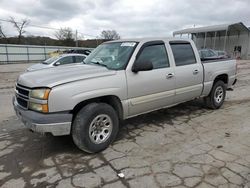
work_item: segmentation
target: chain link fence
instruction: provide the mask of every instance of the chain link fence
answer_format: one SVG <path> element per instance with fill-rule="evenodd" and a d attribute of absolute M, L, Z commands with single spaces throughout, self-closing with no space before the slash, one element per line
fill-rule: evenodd
<path fill-rule="evenodd" d="M 47 46 L 27 45 L 22 45 L 4 44 L 0 44 L 0 64 L 17 63 L 26 63 L 28 62 L 33 63 L 39 61 L 43 61 L 48 58 L 49 58 L 51 53 L 55 52 L 68 50 L 71 49 L 75 49 L 92 50 L 92 48 L 73 47 L 55 46 Z"/>

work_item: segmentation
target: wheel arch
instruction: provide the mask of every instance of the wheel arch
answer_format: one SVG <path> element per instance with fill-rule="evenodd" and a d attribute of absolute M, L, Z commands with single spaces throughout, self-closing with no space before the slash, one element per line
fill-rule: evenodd
<path fill-rule="evenodd" d="M 76 105 L 75 106 L 71 112 L 73 115 L 73 121 L 75 117 L 75 116 L 78 112 L 81 109 L 88 104 L 93 103 L 104 103 L 108 104 L 113 107 L 115 111 L 116 111 L 119 118 L 119 120 L 123 120 L 123 107 L 120 98 L 114 95 L 108 95 L 104 96 L 88 99 L 81 102 Z"/>
<path fill-rule="evenodd" d="M 228 84 L 228 80 L 229 78 L 228 74 L 224 73 L 226 74 L 221 74 L 216 76 L 214 80 L 213 85 L 219 80 L 223 81 L 225 84 L 226 86 Z"/>

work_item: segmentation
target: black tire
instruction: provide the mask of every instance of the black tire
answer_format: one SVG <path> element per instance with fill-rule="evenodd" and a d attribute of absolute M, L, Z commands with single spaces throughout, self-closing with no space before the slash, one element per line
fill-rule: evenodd
<path fill-rule="evenodd" d="M 217 109 L 221 107 L 223 105 L 225 97 L 226 97 L 226 87 L 224 82 L 220 80 L 219 80 L 215 82 L 209 95 L 206 97 L 204 99 L 206 106 L 211 109 Z M 221 101 L 218 102 L 215 98 L 216 94 L 216 90 L 217 92 L 219 87 L 220 89 L 221 87 L 223 94 L 221 98 Z"/>
<path fill-rule="evenodd" d="M 115 139 L 119 130 L 119 121 L 118 116 L 115 110 L 109 105 L 105 103 L 92 103 L 85 106 L 77 113 L 72 126 L 72 137 L 75 144 L 78 148 L 86 152 L 90 153 L 94 153 L 99 152 L 107 148 Z M 94 139 L 89 132 L 91 128 L 90 128 L 93 123 L 92 123 L 98 116 L 102 116 L 103 114 L 108 116 L 113 124 L 111 132 L 109 136 L 106 140 L 103 140 L 103 143 L 94 143 L 93 139 Z"/>

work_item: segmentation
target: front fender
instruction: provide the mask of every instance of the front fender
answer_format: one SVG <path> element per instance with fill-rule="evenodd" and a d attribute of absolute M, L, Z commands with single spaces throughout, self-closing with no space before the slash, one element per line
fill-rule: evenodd
<path fill-rule="evenodd" d="M 126 99 L 127 95 L 126 79 L 124 74 L 116 74 L 116 76 L 103 77 L 75 82 L 73 82 L 61 85 L 55 87 L 51 90 L 48 101 L 49 103 L 49 112 L 68 111 L 73 110 L 74 107 L 81 102 L 94 98 L 110 95 L 117 96 L 121 101 Z"/>

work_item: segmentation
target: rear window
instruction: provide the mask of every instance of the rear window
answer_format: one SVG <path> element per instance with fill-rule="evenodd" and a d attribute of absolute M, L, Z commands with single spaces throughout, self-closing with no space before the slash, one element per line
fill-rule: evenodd
<path fill-rule="evenodd" d="M 194 53 L 192 47 L 190 43 L 170 43 L 171 47 L 174 57 L 176 66 L 180 66 L 192 64 L 195 64 L 196 62 L 195 54 Z"/>
<path fill-rule="evenodd" d="M 212 57 L 216 56 L 216 53 L 214 51 L 210 50 L 201 50 L 201 57 L 205 58 L 206 57 Z"/>
<path fill-rule="evenodd" d="M 218 55 L 225 55 L 225 52 L 218 52 Z"/>

